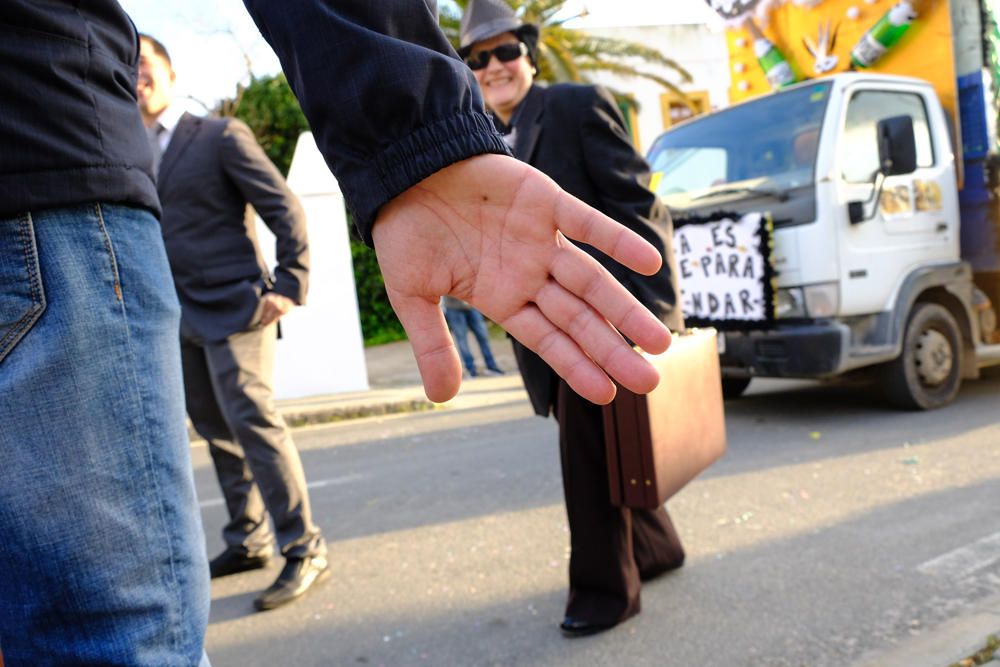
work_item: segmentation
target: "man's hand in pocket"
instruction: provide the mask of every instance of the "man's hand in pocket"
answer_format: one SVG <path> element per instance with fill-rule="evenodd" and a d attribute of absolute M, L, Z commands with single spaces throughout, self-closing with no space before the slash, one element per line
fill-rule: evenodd
<path fill-rule="evenodd" d="M 261 302 L 261 318 L 260 322 L 261 326 L 266 326 L 277 321 L 295 307 L 295 302 L 288 298 L 280 294 L 270 292 L 263 295 Z"/>

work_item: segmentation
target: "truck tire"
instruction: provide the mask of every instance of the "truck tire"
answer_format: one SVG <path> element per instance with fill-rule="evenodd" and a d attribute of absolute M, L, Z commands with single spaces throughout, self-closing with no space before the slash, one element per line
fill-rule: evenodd
<path fill-rule="evenodd" d="M 919 303 L 915 307 L 908 320 L 904 334 L 902 352 L 898 358 L 886 366 L 883 384 L 889 402 L 899 408 L 913 410 L 928 410 L 945 406 L 955 398 L 961 383 L 961 369 L 962 347 L 960 330 L 954 316 L 943 306 L 933 303 Z"/>
<path fill-rule="evenodd" d="M 740 397 L 748 387 L 752 378 L 722 377 L 722 391 L 724 399 L 735 399 Z"/>

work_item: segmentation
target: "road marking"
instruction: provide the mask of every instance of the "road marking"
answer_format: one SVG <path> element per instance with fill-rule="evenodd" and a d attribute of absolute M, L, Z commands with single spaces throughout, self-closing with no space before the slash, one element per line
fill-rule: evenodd
<path fill-rule="evenodd" d="M 944 576 L 957 580 L 963 579 L 978 571 L 990 566 L 1000 561 L 1000 531 L 960 548 L 959 548 L 927 561 L 918 566 L 917 570 L 923 573 L 938 576 Z"/>
<path fill-rule="evenodd" d="M 347 475 L 314 481 L 307 484 L 307 489 L 316 489 L 331 486 L 337 486 L 361 480 L 367 478 L 367 475 L 354 473 Z M 223 498 L 214 498 L 202 501 L 198 504 L 202 509 L 211 507 L 222 506 L 225 502 Z"/>

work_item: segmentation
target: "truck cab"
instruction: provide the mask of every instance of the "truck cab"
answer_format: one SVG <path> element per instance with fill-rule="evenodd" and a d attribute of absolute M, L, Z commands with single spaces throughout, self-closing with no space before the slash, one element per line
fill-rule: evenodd
<path fill-rule="evenodd" d="M 963 379 L 976 377 L 980 365 L 996 358 L 988 298 L 974 284 L 971 267 L 960 258 L 959 174 L 953 142 L 952 127 L 933 86 L 920 79 L 882 74 L 847 72 L 806 81 L 679 125 L 659 137 L 649 152 L 656 190 L 671 211 L 676 229 L 692 221 L 714 220 L 757 212 L 770 219 L 773 313 L 769 321 L 720 328 L 720 358 L 726 395 L 738 396 L 755 376 L 830 379 L 863 368 L 874 370 L 891 403 L 904 408 L 925 409 L 943 406 L 954 398 Z M 703 301 L 685 291 L 685 263 L 679 260 L 681 298 L 687 318 L 710 318 Z"/>

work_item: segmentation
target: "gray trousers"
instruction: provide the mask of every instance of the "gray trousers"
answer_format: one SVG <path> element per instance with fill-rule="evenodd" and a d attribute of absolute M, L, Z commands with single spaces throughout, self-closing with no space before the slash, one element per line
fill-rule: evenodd
<path fill-rule="evenodd" d="M 299 558 L 325 554 L 326 546 L 319 529 L 313 522 L 302 463 L 287 426 L 275 407 L 272 396 L 273 366 L 277 325 L 239 332 L 220 342 L 204 342 L 182 328 L 181 349 L 187 410 L 196 431 L 207 441 L 230 518 L 222 532 L 227 546 L 253 555 L 270 553 L 273 549 L 275 533 L 282 554 L 287 558 Z M 268 513 L 274 525 L 273 534 L 267 519 Z"/>

